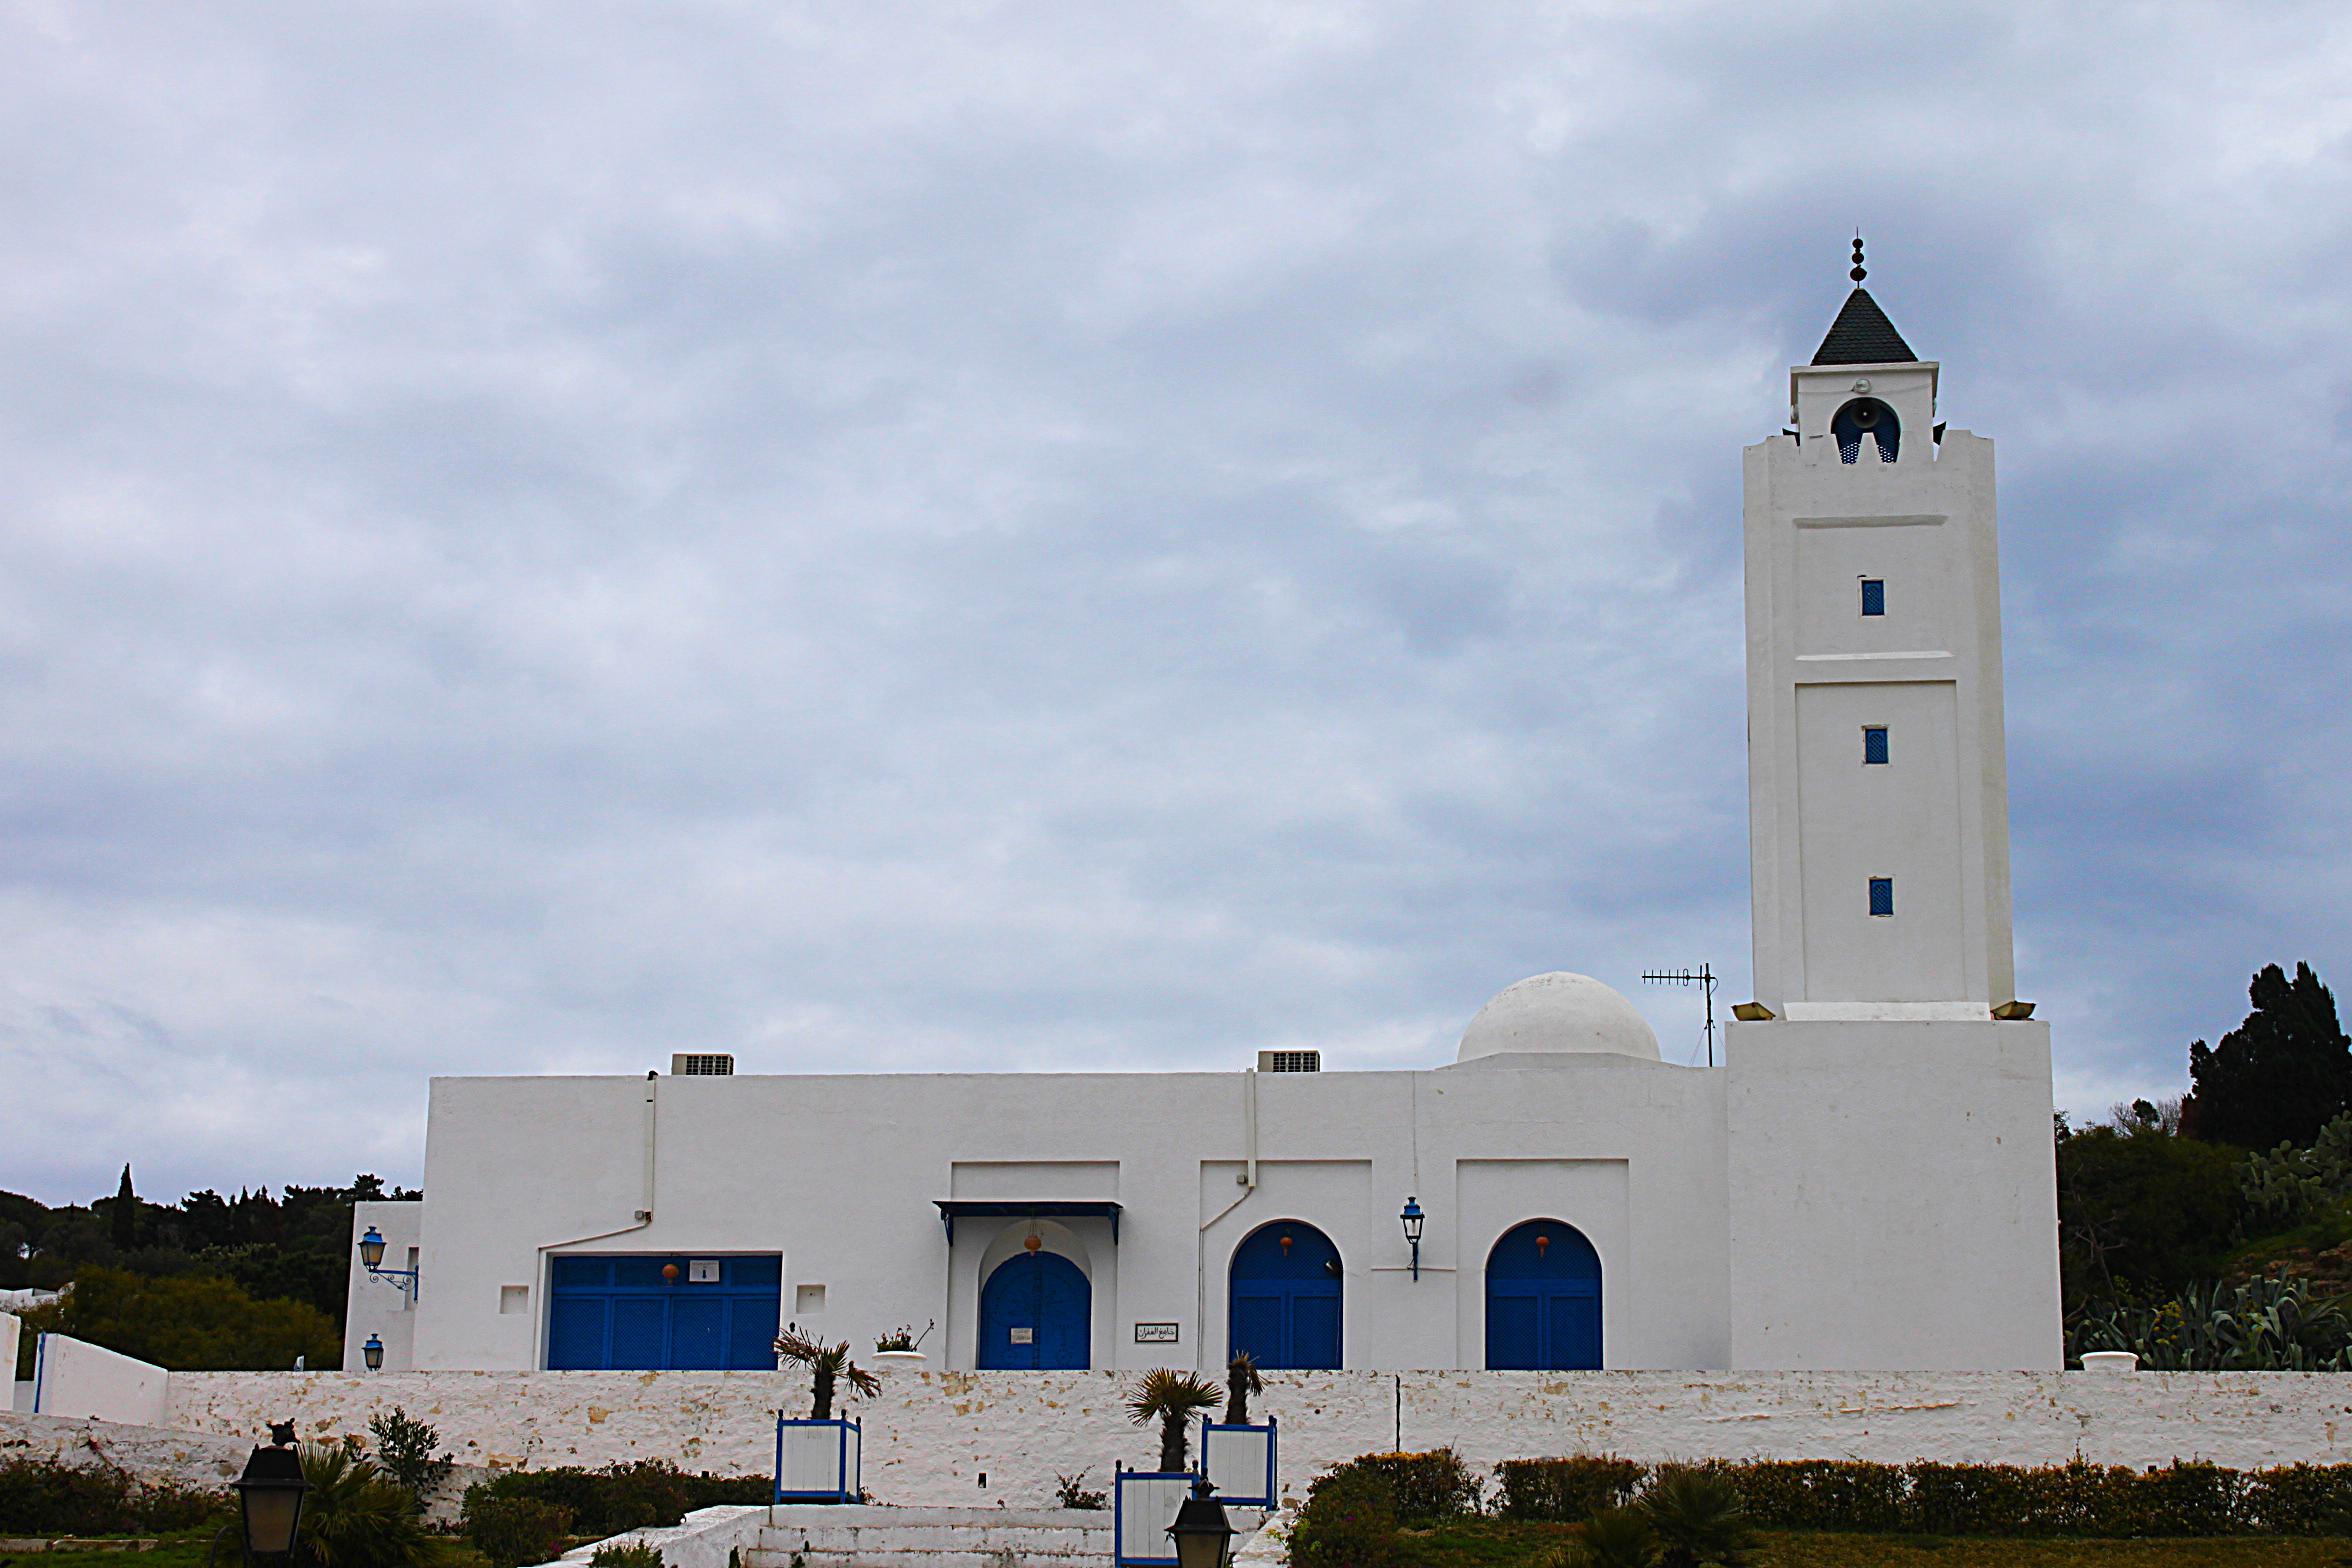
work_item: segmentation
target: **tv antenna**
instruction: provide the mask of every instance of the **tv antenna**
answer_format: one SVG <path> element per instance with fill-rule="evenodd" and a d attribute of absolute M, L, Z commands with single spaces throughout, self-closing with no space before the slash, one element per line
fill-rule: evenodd
<path fill-rule="evenodd" d="M 1640 978 L 1647 983 L 1664 985 L 1695 986 L 1702 988 L 1705 1004 L 1705 1032 L 1707 1064 L 1710 1068 L 1715 1065 L 1714 1046 L 1715 1022 L 1712 1003 L 1717 979 L 1708 963 L 1703 963 L 1696 969 L 1665 970 L 1644 972 Z"/>

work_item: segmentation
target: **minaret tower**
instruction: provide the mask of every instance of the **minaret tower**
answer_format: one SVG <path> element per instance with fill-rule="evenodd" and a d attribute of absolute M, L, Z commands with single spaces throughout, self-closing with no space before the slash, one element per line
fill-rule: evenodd
<path fill-rule="evenodd" d="M 1745 529 L 1755 1000 L 1738 1006 L 1726 1039 L 1726 1178 L 1731 1297 L 1727 1362 L 1738 1368 L 2051 1369 L 2061 1364 L 2049 1028 L 2014 998 L 1992 442 L 1937 423 L 1938 365 L 1915 354 L 1867 291 L 1857 238 L 1850 294 L 1811 362 L 1791 370 L 1792 428 L 1745 451 Z"/>
<path fill-rule="evenodd" d="M 1785 1020 L 1984 1020 L 2014 1001 L 2000 631 L 1992 442 L 1937 423 L 1938 364 L 1916 355 L 1863 285 L 1862 241 L 1855 239 L 1851 292 L 1811 362 L 1790 371 L 1792 429 L 1745 452 L 1745 534 L 1755 1000 Z"/>

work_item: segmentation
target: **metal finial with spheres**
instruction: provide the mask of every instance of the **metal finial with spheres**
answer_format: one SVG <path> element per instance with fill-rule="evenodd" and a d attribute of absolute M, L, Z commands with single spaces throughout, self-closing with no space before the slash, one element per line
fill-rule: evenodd
<path fill-rule="evenodd" d="M 1853 264 L 1849 275 L 1858 287 L 1867 275 L 1864 265 L 1864 246 L 1861 234 L 1858 229 L 1853 244 Z"/>

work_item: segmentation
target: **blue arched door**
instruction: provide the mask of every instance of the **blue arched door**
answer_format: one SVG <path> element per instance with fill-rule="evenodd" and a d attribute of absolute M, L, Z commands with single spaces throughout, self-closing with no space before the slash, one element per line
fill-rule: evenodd
<path fill-rule="evenodd" d="M 1574 1227 L 1550 1219 L 1522 1223 L 1499 1239 L 1490 1253 L 1486 1273 L 1486 1366 L 1490 1369 L 1576 1370 L 1602 1367 L 1600 1259 L 1588 1239 Z"/>
<path fill-rule="evenodd" d="M 1090 1367 L 1091 1289 L 1087 1277 L 1068 1259 L 1046 1251 L 1020 1253 L 995 1268 L 981 1290 L 977 1369 L 1086 1369 Z"/>
<path fill-rule="evenodd" d="M 1342 1268 L 1337 1248 L 1319 1229 L 1301 1222 L 1284 1221 L 1259 1228 L 1236 1249 L 1230 1268 L 1229 1352 L 1247 1351 L 1262 1369 L 1336 1369 L 1341 1366 Z"/>

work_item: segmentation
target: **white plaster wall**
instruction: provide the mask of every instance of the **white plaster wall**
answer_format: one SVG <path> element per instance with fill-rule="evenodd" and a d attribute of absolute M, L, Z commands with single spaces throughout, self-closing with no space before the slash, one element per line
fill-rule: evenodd
<path fill-rule="evenodd" d="M 948 1369 L 972 1366 L 980 1280 L 1031 1228 L 1023 1221 L 961 1219 L 951 1248 L 933 1200 L 948 1197 L 1112 1198 L 1124 1207 L 1115 1245 L 1106 1220 L 1072 1219 L 1039 1229 L 1093 1284 L 1095 1366 L 1224 1365 L 1227 1263 L 1247 1233 L 1274 1219 L 1313 1223 L 1333 1237 L 1346 1267 L 1343 1333 L 1347 1364 L 1367 1368 L 1481 1364 L 1484 1257 L 1496 1234 L 1519 1219 L 1555 1218 L 1587 1228 L 1605 1247 L 1608 1363 L 1624 1367 L 1720 1365 L 1726 1353 L 1723 1074 L 1596 1053 L 1531 1067 L 1474 1064 L 1422 1073 L 748 1076 L 656 1080 L 651 1200 L 644 1179 L 646 1080 L 633 1078 L 438 1079 L 432 1087 L 414 1363 L 426 1369 L 526 1369 L 543 1361 L 546 1259 L 559 1251 L 782 1254 L 784 1318 L 863 1351 L 887 1328 L 938 1322 L 927 1348 Z M 1397 1214 L 1409 1194 L 1428 1211 L 1421 1280 L 1413 1280 Z M 1242 1185 L 1251 1078 L 1259 1100 L 1259 1184 Z M 1459 1196 L 1461 1163 L 1538 1173 L 1523 1187 L 1473 1174 Z M 1176 1345 L 1134 1343 L 1137 1321 L 1177 1322 Z M 823 1309 L 804 1310 L 804 1288 L 822 1285 Z"/>
<path fill-rule="evenodd" d="M 1294 1496 L 1324 1467 L 1398 1442 L 1413 1450 L 1451 1444 L 1481 1471 L 1506 1458 L 1607 1451 L 1644 1461 L 1704 1457 L 2055 1464 L 2075 1458 L 2145 1467 L 2193 1457 L 2235 1466 L 2352 1462 L 2352 1376 L 2339 1374 L 1723 1373 L 1273 1373 L 1262 1405 L 1282 1422 L 1283 1487 Z M 773 1454 L 773 1409 L 803 1401 L 802 1380 L 779 1373 L 388 1373 L 384 1374 L 188 1373 L 174 1377 L 170 1425 L 200 1431 L 249 1432 L 268 1416 L 296 1418 L 307 1438 L 364 1431 L 368 1412 L 396 1403 L 437 1425 L 462 1462 L 543 1467 L 655 1456 L 714 1473 L 767 1474 Z M 864 1421 L 867 1486 L 890 1503 L 1044 1505 L 1058 1475 L 1086 1470 L 1099 1486 L 1117 1461 L 1151 1462 L 1157 1440 L 1125 1418 L 1117 1373 L 894 1373 L 880 1398 L 851 1407 Z"/>
<path fill-rule="evenodd" d="M 1738 1284 L 1731 1316 L 1731 1361 L 1742 1368 L 2056 1369 L 2062 1356 L 2048 1030 L 2042 1023 L 1778 1022 L 1733 1024 L 1729 1030 L 1731 1267 Z"/>
<path fill-rule="evenodd" d="M 88 1417 L 137 1425 L 160 1425 L 166 1404 L 170 1373 L 161 1367 L 64 1335 L 51 1333 L 40 1335 L 37 1347 L 35 1413 L 60 1417 Z"/>
<path fill-rule="evenodd" d="M 22 1322 L 14 1313 L 0 1312 L 0 1377 L 4 1377 L 13 1388 L 21 1343 Z"/>
<path fill-rule="evenodd" d="M 1749 744 L 1755 996 L 1785 1018 L 1916 1015 L 1978 1018 L 2014 996 L 1993 443 L 1958 430 L 1932 441 L 1934 367 L 1800 367 L 1791 378 L 1803 442 L 1781 435 L 1747 449 L 1745 476 Z M 1863 379 L 1903 420 L 1899 461 L 1842 464 L 1827 422 Z M 1896 762 L 1886 769 L 1861 763 L 1860 723 L 1889 722 Z M 1866 878 L 1894 875 L 1897 912 L 1891 921 L 1868 915 Z M 1887 614 L 1860 616 L 1859 578 L 1886 581 Z"/>
<path fill-rule="evenodd" d="M 371 1225 L 385 1238 L 384 1268 L 413 1268 L 420 1252 L 423 1215 L 421 1202 L 381 1200 L 354 1203 L 348 1273 L 342 1370 L 352 1372 L 364 1371 L 363 1346 L 372 1332 L 385 1345 L 384 1370 L 405 1370 L 413 1367 L 415 1300 L 389 1277 L 370 1275 L 361 1260 L 357 1243 Z"/>

